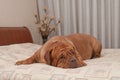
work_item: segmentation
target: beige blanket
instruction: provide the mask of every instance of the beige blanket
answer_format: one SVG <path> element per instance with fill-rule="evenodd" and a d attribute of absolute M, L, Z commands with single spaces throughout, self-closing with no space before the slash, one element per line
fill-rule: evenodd
<path fill-rule="evenodd" d="M 120 49 L 103 49 L 102 52 L 102 57 L 94 59 L 84 61 L 87 63 L 87 66 L 74 69 L 63 69 L 50 66 L 42 63 L 38 63 L 27 65 L 18 65 L 20 66 L 14 65 L 16 61 L 20 60 L 25 59 L 33 54 L 34 54 L 35 51 L 40 48 L 40 45 L 33 44 L 29 43 L 25 43 L 23 44 L 17 44 L 6 46 L 0 46 L 0 80 L 120 80 Z"/>

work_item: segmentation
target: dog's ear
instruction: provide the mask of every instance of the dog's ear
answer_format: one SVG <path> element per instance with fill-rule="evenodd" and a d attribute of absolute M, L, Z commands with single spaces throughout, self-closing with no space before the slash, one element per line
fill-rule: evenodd
<path fill-rule="evenodd" d="M 45 60 L 47 64 L 52 65 L 52 53 L 53 49 L 49 49 L 51 50 L 47 51 L 44 57 Z"/>

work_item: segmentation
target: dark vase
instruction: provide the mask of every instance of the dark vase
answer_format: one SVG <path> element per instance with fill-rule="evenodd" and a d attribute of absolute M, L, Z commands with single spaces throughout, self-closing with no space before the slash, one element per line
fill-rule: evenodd
<path fill-rule="evenodd" d="M 43 44 L 48 40 L 48 35 L 44 36 L 42 36 Z"/>

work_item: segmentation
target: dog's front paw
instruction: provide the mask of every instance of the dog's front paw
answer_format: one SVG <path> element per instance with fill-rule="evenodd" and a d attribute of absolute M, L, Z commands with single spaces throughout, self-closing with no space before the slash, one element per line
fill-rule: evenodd
<path fill-rule="evenodd" d="M 14 64 L 17 65 L 25 64 L 24 63 L 24 61 L 18 61 Z"/>

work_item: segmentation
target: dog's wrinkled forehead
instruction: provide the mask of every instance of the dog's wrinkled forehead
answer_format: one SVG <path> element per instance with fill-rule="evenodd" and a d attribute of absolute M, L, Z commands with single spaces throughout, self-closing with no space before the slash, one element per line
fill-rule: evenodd
<path fill-rule="evenodd" d="M 72 48 L 68 47 L 64 48 L 61 48 L 60 51 L 62 52 L 63 51 L 68 52 L 72 50 Z"/>
<path fill-rule="evenodd" d="M 61 47 L 57 48 L 56 48 L 53 53 L 53 54 L 57 55 L 64 54 L 74 53 L 74 50 L 70 47 L 59 48 Z M 55 53 L 54 54 L 54 52 L 55 52 Z"/>
<path fill-rule="evenodd" d="M 63 42 L 58 42 L 54 47 L 56 51 L 64 52 L 62 51 L 66 52 L 71 50 L 74 49 L 74 46 L 70 44 Z"/>

